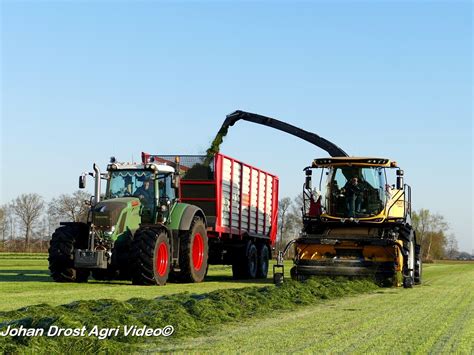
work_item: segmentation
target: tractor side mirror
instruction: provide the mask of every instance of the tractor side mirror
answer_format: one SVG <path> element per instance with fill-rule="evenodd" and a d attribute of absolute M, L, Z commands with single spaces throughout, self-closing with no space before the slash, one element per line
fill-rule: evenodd
<path fill-rule="evenodd" d="M 311 190 L 312 186 L 311 181 L 312 183 L 312 170 L 309 169 L 305 171 L 306 175 L 305 184 L 305 189 L 307 190 Z"/>
<path fill-rule="evenodd" d="M 81 175 L 80 177 L 79 175 L 79 187 L 80 189 L 84 189 L 86 186 L 86 177 L 85 175 Z"/>

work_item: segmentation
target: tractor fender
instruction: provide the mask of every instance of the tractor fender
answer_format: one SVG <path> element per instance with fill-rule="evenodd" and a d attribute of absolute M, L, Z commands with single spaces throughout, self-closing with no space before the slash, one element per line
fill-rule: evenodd
<path fill-rule="evenodd" d="M 206 226 L 208 224 L 207 223 L 205 215 L 201 209 L 199 207 L 191 205 L 188 205 L 182 214 L 179 226 L 179 230 L 189 230 L 193 221 L 195 216 L 198 216 L 202 218 Z"/>

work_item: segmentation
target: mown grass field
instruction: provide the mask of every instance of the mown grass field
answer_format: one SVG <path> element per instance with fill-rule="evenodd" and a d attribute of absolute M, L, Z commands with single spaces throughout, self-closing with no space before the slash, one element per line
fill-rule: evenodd
<path fill-rule="evenodd" d="M 68 326 L 99 324 L 111 326 L 127 323 L 164 325 L 171 324 L 178 330 L 171 338 L 143 339 L 115 339 L 100 341 L 96 339 L 42 339 L 26 340 L 0 339 L 0 348 L 16 344 L 11 349 L 21 352 L 27 349 L 38 351 L 108 351 L 115 352 L 119 349 L 128 351 L 175 352 L 195 351 L 200 352 L 295 352 L 388 353 L 474 353 L 474 263 L 439 263 L 424 265 L 424 284 L 411 289 L 379 288 L 367 281 L 323 280 L 303 284 L 287 282 L 283 288 L 274 288 L 269 280 L 261 282 L 236 282 L 230 279 L 230 269 L 226 267 L 211 267 L 208 281 L 201 284 L 169 284 L 163 287 L 138 287 L 123 283 L 55 284 L 48 278 L 46 255 L 0 254 L 0 311 L 0 330 L 7 324 L 38 326 L 53 324 Z M 38 303 L 47 303 L 40 306 L 12 310 Z M 86 301 L 69 303 L 81 299 Z"/>
<path fill-rule="evenodd" d="M 153 298 L 160 296 L 174 294 L 181 292 L 206 293 L 217 289 L 238 288 L 271 284 L 271 280 L 248 281 L 232 280 L 231 275 L 231 268 L 227 266 L 210 266 L 206 282 L 198 284 L 182 284 L 170 283 L 163 287 L 146 287 L 132 286 L 131 282 L 123 281 L 106 282 L 90 280 L 87 284 L 53 283 L 49 275 L 47 254 L 16 254 L 0 253 L 0 311 L 11 310 L 34 304 L 45 303 L 52 305 L 59 305 L 78 300 L 86 300 L 102 298 L 112 298 L 118 300 L 126 300 L 134 297 Z"/>

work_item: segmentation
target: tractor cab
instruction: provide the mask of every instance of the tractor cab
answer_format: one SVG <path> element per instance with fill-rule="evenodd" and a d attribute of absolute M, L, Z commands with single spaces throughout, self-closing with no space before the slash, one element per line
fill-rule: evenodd
<path fill-rule="evenodd" d="M 317 218 L 324 222 L 371 222 L 379 223 L 393 217 L 404 218 L 409 207 L 409 187 L 403 184 L 403 170 L 397 169 L 397 184 L 389 185 L 387 177 L 387 170 L 397 168 L 397 163 L 388 159 L 376 158 L 333 157 L 327 158 L 315 159 L 310 167 L 305 168 L 306 180 L 304 191 L 304 200 L 303 213 L 306 218 Z M 310 185 L 314 168 L 319 170 L 319 185 L 314 191 Z"/>
<path fill-rule="evenodd" d="M 163 164 L 157 164 L 152 162 L 144 164 L 126 163 L 119 163 L 115 161 L 111 161 L 107 168 L 108 174 L 106 194 L 106 199 L 111 199 L 133 197 L 138 198 L 141 205 L 141 219 L 143 223 L 155 223 L 155 221 L 164 222 L 169 214 L 169 208 L 171 204 L 175 199 L 175 190 L 173 186 L 175 171 L 173 167 Z"/>

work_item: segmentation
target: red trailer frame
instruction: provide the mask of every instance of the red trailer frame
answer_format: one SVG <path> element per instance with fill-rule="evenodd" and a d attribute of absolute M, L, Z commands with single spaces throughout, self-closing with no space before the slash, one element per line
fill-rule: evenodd
<path fill-rule="evenodd" d="M 151 157 L 157 162 L 161 162 L 176 167 L 175 157 L 179 157 L 180 162 L 179 169 L 184 176 L 180 181 L 179 193 L 178 197 L 181 202 L 192 204 L 202 208 L 208 219 L 207 224 L 209 238 L 217 238 L 223 240 L 242 240 L 246 238 L 258 238 L 269 239 L 272 246 L 275 244 L 278 224 L 278 194 L 279 182 L 278 177 L 255 167 L 220 153 L 215 155 L 211 164 L 213 168 L 213 177 L 206 179 L 186 179 L 186 173 L 193 167 L 183 163 L 185 159 L 194 159 L 200 162 L 204 161 L 205 156 L 189 156 L 153 155 L 142 152 L 142 159 L 145 164 Z M 231 162 L 229 211 L 229 226 L 224 225 L 222 212 L 223 208 L 223 164 L 226 159 Z M 243 176 L 244 168 L 249 169 L 250 186 L 248 194 L 244 194 L 244 181 Z M 267 215 L 267 193 L 269 181 L 271 181 L 271 215 Z M 260 180 L 263 175 L 264 179 L 264 207 L 260 206 L 260 188 L 262 184 Z M 238 184 L 234 184 L 234 167 L 237 163 L 240 167 L 240 176 Z M 232 197 L 234 187 L 240 191 L 239 203 L 236 203 Z M 238 212 L 238 223 L 234 226 L 232 212 L 236 208 Z M 252 208 L 254 208 L 255 216 L 255 229 L 251 229 L 251 218 Z M 263 231 L 259 229 L 259 213 L 263 213 Z M 252 206 L 252 197 L 256 188 L 256 206 Z M 243 228 L 242 222 L 243 217 L 247 218 L 247 229 Z M 258 181 L 252 181 L 256 171 Z M 247 212 L 249 216 L 242 216 Z M 268 225 L 270 229 L 265 233 Z M 212 189 L 213 193 L 209 194 Z"/>

